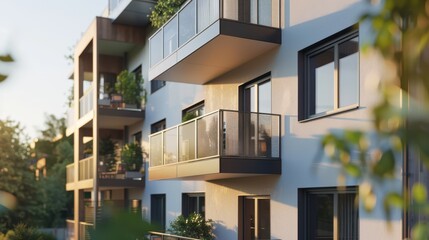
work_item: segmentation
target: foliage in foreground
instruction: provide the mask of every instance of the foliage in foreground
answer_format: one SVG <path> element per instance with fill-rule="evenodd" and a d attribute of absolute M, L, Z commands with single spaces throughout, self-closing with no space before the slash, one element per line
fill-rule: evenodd
<path fill-rule="evenodd" d="M 37 186 L 34 183 L 34 176 L 32 171 L 30 171 L 28 159 L 29 159 L 29 148 L 24 135 L 23 130 L 18 123 L 10 120 L 0 121 L 0 172 L 1 176 L 0 187 L 0 191 L 13 195 L 16 207 L 13 209 L 6 209 L 1 206 L 8 206 L 3 201 L 8 199 L 0 199 L 0 231 L 3 232 L 13 228 L 18 223 L 23 222 L 33 226 L 38 224 L 38 220 L 40 215 L 40 204 Z"/>
<path fill-rule="evenodd" d="M 373 109 L 374 125 L 375 133 L 371 136 L 361 130 L 348 130 L 340 134 L 329 134 L 322 139 L 322 146 L 331 160 L 341 165 L 344 174 L 360 179 L 363 183 L 360 187 L 360 196 L 364 206 L 368 211 L 372 210 L 378 200 L 375 195 L 376 190 L 374 182 L 384 187 L 383 183 L 387 183 L 400 173 L 402 166 L 401 162 L 403 154 L 415 159 L 424 166 L 425 170 L 429 170 L 429 142 L 427 138 L 429 134 L 429 63 L 429 16 L 427 12 L 429 0 L 386 0 L 381 2 L 381 10 L 368 13 L 362 17 L 362 22 L 370 21 L 375 37 L 373 47 L 383 55 L 386 68 L 380 87 L 382 98 L 378 105 Z M 429 239 L 429 222 L 427 221 L 429 205 L 426 186 L 417 182 L 412 185 L 411 189 L 405 189 L 401 192 L 387 192 L 382 200 L 388 220 L 394 207 L 414 212 L 420 215 L 420 219 L 412 229 L 412 239 Z"/>
<path fill-rule="evenodd" d="M 191 213 L 188 217 L 181 215 L 171 222 L 169 231 L 174 234 L 180 236 L 188 237 L 206 240 L 214 240 L 213 227 L 213 221 L 209 219 L 210 220 L 205 220 L 203 216 L 200 214 L 195 213 Z"/>
<path fill-rule="evenodd" d="M 131 213 L 127 212 L 119 212 L 105 218 L 97 224 L 96 230 L 90 231 L 91 239 L 98 240 L 115 240 L 119 239 L 124 240 L 146 240 L 148 235 L 149 231 L 155 231 L 157 230 L 154 226 L 147 222 L 142 219 L 140 214 Z"/>
<path fill-rule="evenodd" d="M 14 61 L 11 55 L 0 55 L 0 63 L 9 63 Z M 0 83 L 4 81 L 5 79 L 6 81 L 7 75 L 0 73 Z"/>
<path fill-rule="evenodd" d="M 27 226 L 28 225 L 22 224 L 17 224 L 14 229 L 9 231 L 5 234 L 0 233 L 0 240 L 55 240 L 55 237 L 49 234 L 41 232 L 35 228 Z"/>

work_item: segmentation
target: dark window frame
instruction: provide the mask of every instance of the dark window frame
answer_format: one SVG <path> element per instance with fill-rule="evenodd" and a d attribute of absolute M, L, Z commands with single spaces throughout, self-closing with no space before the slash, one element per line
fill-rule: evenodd
<path fill-rule="evenodd" d="M 268 72 L 251 80 L 243 84 L 238 87 L 239 93 L 239 107 L 240 111 L 245 112 L 249 112 L 245 110 L 246 106 L 244 99 L 244 95 L 245 90 L 253 86 L 258 86 L 263 84 L 267 82 L 272 82 L 271 72 Z M 271 111 L 268 113 L 272 113 L 272 88 L 271 91 Z M 256 112 L 260 112 L 258 108 Z M 259 100 L 259 95 L 258 97 L 258 102 Z"/>
<path fill-rule="evenodd" d="M 151 80 L 151 94 L 155 93 L 156 92 L 160 89 L 164 87 L 165 85 L 166 87 L 166 81 L 160 80 Z"/>
<path fill-rule="evenodd" d="M 357 200 L 359 198 L 358 193 L 359 191 L 358 186 L 348 186 L 340 188 L 336 187 L 331 187 L 309 188 L 302 188 L 298 189 L 298 240 L 305 240 L 310 239 L 309 234 L 310 234 L 309 225 L 310 217 L 309 207 L 310 195 L 324 194 L 325 195 L 329 194 L 336 195 L 350 193 L 354 193 Z M 359 210 L 359 203 L 356 210 L 357 212 L 357 219 L 355 220 L 357 223 L 357 234 L 356 238 L 350 238 L 353 239 L 359 239 L 359 227 L 360 223 Z M 338 221 L 332 224 L 335 225 L 333 229 L 338 229 Z M 337 218 L 338 208 L 334 212 L 334 218 Z M 337 208 L 339 204 L 337 199 L 337 205 L 333 205 L 333 209 Z"/>
<path fill-rule="evenodd" d="M 183 122 L 185 115 L 192 112 L 196 112 L 197 113 L 195 117 L 199 117 L 205 114 L 205 101 L 203 100 L 201 101 L 196 103 L 182 110 L 182 122 Z M 199 111 L 202 107 L 202 113 L 199 113 Z"/>
<path fill-rule="evenodd" d="M 166 129 L 166 120 L 165 118 L 163 119 L 151 124 L 151 134 L 154 134 L 155 133 L 163 130 Z M 156 126 L 163 124 L 164 126 L 164 128 L 162 129 L 158 129 L 158 127 Z"/>
<path fill-rule="evenodd" d="M 357 102 L 351 105 L 342 107 L 338 106 L 340 94 L 338 88 L 336 93 L 334 90 L 334 98 L 337 102 L 332 110 L 319 113 L 312 114 L 310 109 L 314 108 L 315 102 L 314 96 L 315 88 L 314 83 L 312 83 L 310 75 L 310 67 L 309 60 L 310 58 L 331 48 L 337 48 L 342 43 L 355 38 L 359 38 L 359 32 L 358 25 L 356 24 L 351 26 L 312 45 L 303 49 L 298 52 L 298 121 L 303 122 L 317 119 L 356 109 L 360 107 L 360 86 L 359 65 L 357 70 L 358 74 L 357 79 Z M 338 51 L 335 49 L 334 59 L 335 57 L 334 63 L 336 68 L 338 65 Z M 336 85 L 340 82 L 338 70 L 336 72 L 337 76 L 335 77 Z M 360 55 L 360 49 L 356 52 Z"/>
<path fill-rule="evenodd" d="M 190 198 L 196 198 L 197 200 L 197 210 L 199 210 L 199 206 L 201 206 L 201 199 L 204 198 L 203 208 L 205 208 L 205 193 L 203 192 L 199 192 L 197 193 L 182 193 L 182 215 L 186 217 L 188 217 L 190 213 L 191 215 L 190 208 L 190 201 L 189 203 Z M 205 209 L 204 209 L 200 212 L 195 212 L 201 214 L 204 218 L 205 216 Z"/>

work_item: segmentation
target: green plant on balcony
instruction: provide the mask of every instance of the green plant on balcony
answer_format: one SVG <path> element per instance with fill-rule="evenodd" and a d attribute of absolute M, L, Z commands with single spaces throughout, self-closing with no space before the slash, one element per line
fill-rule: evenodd
<path fill-rule="evenodd" d="M 102 164 L 105 168 L 105 171 L 109 172 L 114 171 L 115 171 L 116 167 L 115 150 L 115 145 L 113 141 L 109 138 L 105 138 L 107 139 L 101 139 L 99 145 L 100 150 L 99 148 L 100 160 L 104 163 Z"/>
<path fill-rule="evenodd" d="M 128 104 L 137 105 L 137 107 L 141 107 L 142 100 L 146 101 L 146 92 L 143 86 L 143 82 L 144 82 L 143 78 L 138 76 L 134 73 L 127 70 L 123 70 L 117 77 L 117 80 L 115 84 L 115 88 L 116 92 L 122 96 L 124 103 Z"/>
<path fill-rule="evenodd" d="M 214 227 L 211 219 L 207 220 L 200 214 L 196 213 L 192 213 L 187 217 L 181 215 L 171 222 L 169 232 L 176 235 L 187 237 L 200 239 L 205 240 L 212 240 L 215 238 L 213 232 Z"/>
<path fill-rule="evenodd" d="M 121 160 L 124 167 L 126 171 L 140 171 L 140 170 L 142 166 L 143 159 L 142 154 L 142 149 L 140 145 L 136 143 L 133 143 L 129 144 L 125 144 L 123 148 L 122 149 L 121 156 Z"/>
<path fill-rule="evenodd" d="M 182 122 L 184 122 L 188 121 L 197 117 L 197 114 L 194 112 L 187 112 L 182 118 Z"/>
<path fill-rule="evenodd" d="M 182 5 L 186 0 L 158 0 L 158 1 L 151 13 L 150 16 L 151 25 L 156 28 L 159 28 L 165 23 L 179 10 Z"/>

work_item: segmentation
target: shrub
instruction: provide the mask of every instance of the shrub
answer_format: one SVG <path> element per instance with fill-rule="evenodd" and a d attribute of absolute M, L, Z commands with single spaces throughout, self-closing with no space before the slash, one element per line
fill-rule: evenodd
<path fill-rule="evenodd" d="M 195 213 L 191 213 L 188 217 L 181 215 L 171 222 L 169 231 L 174 234 L 181 236 L 201 239 L 206 240 L 214 240 L 213 228 L 214 229 L 213 225 L 213 221 L 211 219 L 207 220 L 200 214 Z"/>
<path fill-rule="evenodd" d="M 158 28 L 160 27 L 166 22 L 179 10 L 181 6 L 186 0 L 158 0 L 158 1 L 151 13 L 150 16 L 151 25 L 154 27 Z"/>

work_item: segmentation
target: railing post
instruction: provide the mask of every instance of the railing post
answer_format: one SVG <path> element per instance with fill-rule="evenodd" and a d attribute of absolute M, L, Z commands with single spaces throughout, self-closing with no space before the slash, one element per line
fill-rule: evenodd
<path fill-rule="evenodd" d="M 218 154 L 220 157 L 221 153 L 221 149 L 223 149 L 223 110 L 219 110 L 218 113 Z"/>
<path fill-rule="evenodd" d="M 195 131 L 194 130 L 195 134 L 195 141 L 194 145 L 195 147 L 194 151 L 195 153 L 194 157 L 195 155 L 194 159 L 198 159 L 198 120 L 200 119 L 196 118 L 194 121 L 195 123 L 195 127 L 194 125 Z"/>

